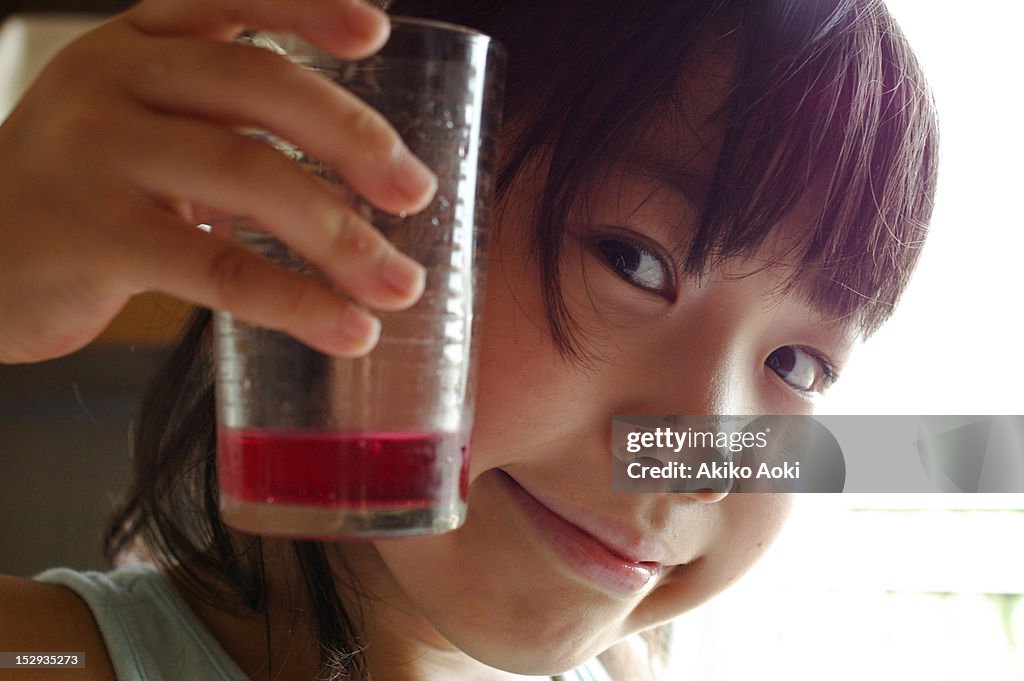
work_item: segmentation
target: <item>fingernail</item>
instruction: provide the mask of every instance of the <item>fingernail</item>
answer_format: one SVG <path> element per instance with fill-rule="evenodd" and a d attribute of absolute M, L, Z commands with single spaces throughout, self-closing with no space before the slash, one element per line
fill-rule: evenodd
<path fill-rule="evenodd" d="M 422 265 L 395 249 L 391 248 L 382 259 L 379 266 L 379 274 L 382 280 L 395 292 L 405 298 L 418 298 L 422 293 L 425 283 L 426 271 Z"/>
<path fill-rule="evenodd" d="M 341 314 L 334 326 L 343 338 L 351 343 L 353 351 L 364 351 L 374 346 L 379 338 L 381 327 L 380 320 L 356 308 L 349 307 Z"/>
<path fill-rule="evenodd" d="M 376 41 L 387 22 L 387 15 L 382 11 L 361 1 L 357 0 L 351 4 L 346 16 L 347 24 L 358 37 L 368 41 Z"/>
<path fill-rule="evenodd" d="M 401 160 L 395 168 L 393 178 L 394 185 L 412 201 L 418 204 L 425 196 L 434 192 L 438 181 L 435 176 L 426 165 L 408 151 L 403 151 Z"/>

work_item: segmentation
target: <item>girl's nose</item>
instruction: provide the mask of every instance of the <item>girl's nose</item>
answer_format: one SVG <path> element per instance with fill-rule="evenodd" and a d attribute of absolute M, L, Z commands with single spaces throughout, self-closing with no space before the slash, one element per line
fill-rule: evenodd
<path fill-rule="evenodd" d="M 759 401 L 756 383 L 755 359 L 726 339 L 717 342 L 709 339 L 707 343 L 693 344 L 681 348 L 675 361 L 662 365 L 659 371 L 649 374 L 647 383 L 648 389 L 644 391 L 645 413 L 672 414 L 687 416 L 735 416 L 761 413 L 766 407 Z"/>
<path fill-rule="evenodd" d="M 731 430 L 728 419 L 706 418 L 756 415 L 770 410 L 758 394 L 758 363 L 749 347 L 733 333 L 723 326 L 717 334 L 711 329 L 697 337 L 691 336 L 672 349 L 673 359 L 667 362 L 662 348 L 657 361 L 643 362 L 641 371 L 627 386 L 621 385 L 615 414 L 676 416 L 674 429 L 682 432 L 688 429 L 726 433 Z M 729 478 L 709 480 L 707 487 L 700 487 L 701 480 L 694 480 L 694 485 L 686 484 L 686 491 L 672 493 L 674 499 L 689 498 L 702 503 L 715 503 L 727 497 L 731 486 Z M 697 472 L 700 461 L 687 461 Z M 694 448 L 690 459 L 702 458 Z M 731 460 L 726 456 L 718 464 Z"/>
<path fill-rule="evenodd" d="M 698 491 L 694 492 L 686 492 L 678 493 L 682 496 L 691 498 L 704 503 L 715 503 L 724 499 L 728 496 L 729 491 Z"/>

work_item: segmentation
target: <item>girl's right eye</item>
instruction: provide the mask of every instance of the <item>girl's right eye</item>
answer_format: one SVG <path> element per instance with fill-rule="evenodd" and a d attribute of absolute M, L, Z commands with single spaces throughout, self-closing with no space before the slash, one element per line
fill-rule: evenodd
<path fill-rule="evenodd" d="M 619 276 L 638 288 L 658 294 L 670 302 L 675 302 L 676 290 L 673 272 L 666 259 L 652 248 L 636 240 L 620 235 L 605 235 L 594 239 L 595 250 L 608 267 Z"/>

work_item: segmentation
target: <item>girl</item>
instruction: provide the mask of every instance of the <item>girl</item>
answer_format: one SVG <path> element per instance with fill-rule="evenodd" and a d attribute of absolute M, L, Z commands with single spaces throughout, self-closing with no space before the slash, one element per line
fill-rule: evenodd
<path fill-rule="evenodd" d="M 199 311 L 145 401 L 135 445 L 135 482 L 108 530 L 110 557 L 144 559 L 107 575 L 52 570 L 35 580 L 0 580 L 0 641 L 4 650 L 85 650 L 88 679 L 500 679 L 565 673 L 567 678 L 640 678 L 648 672 L 620 641 L 663 624 L 726 587 L 758 559 L 784 519 L 788 500 L 775 494 L 613 494 L 610 483 L 611 415 L 805 413 L 836 377 L 851 346 L 888 317 L 916 262 L 935 186 L 936 127 L 924 80 L 897 27 L 876 0 L 705 0 L 595 3 L 579 0 L 482 2 L 407 0 L 392 10 L 472 26 L 501 40 L 510 53 L 497 216 L 486 305 L 468 516 L 463 528 L 441 536 L 361 543 L 288 542 L 240 535 L 221 524 L 217 512 L 209 312 Z M 414 211 L 429 203 L 434 180 L 377 116 L 344 93 L 273 55 L 228 41 L 246 26 L 294 32 L 346 58 L 369 54 L 387 39 L 387 18 L 355 0 L 146 0 L 64 51 L 0 130 L 0 273 L 0 360 L 23 363 L 67 353 L 90 341 L 135 291 L 154 287 L 288 333 L 330 354 L 359 355 L 375 343 L 376 321 L 322 287 L 190 226 L 193 203 L 252 214 L 370 309 L 401 309 L 419 297 L 423 273 L 316 182 L 271 149 L 232 131 L 239 126 L 265 127 L 335 165 L 340 175 L 382 209 Z"/>

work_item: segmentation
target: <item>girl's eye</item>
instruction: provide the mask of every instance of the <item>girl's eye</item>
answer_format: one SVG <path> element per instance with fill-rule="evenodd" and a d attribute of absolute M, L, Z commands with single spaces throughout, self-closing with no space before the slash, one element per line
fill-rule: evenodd
<path fill-rule="evenodd" d="M 664 258 L 643 245 L 625 237 L 619 236 L 603 236 L 595 241 L 596 249 L 609 267 L 618 275 L 635 286 L 658 294 L 672 302 L 675 300 L 675 289 L 672 270 L 666 263 Z"/>
<path fill-rule="evenodd" d="M 765 365 L 772 370 L 789 386 L 802 393 L 822 393 L 836 381 L 838 377 L 831 362 L 823 355 L 811 349 L 798 346 L 785 346 L 772 352 L 765 361 Z"/>

